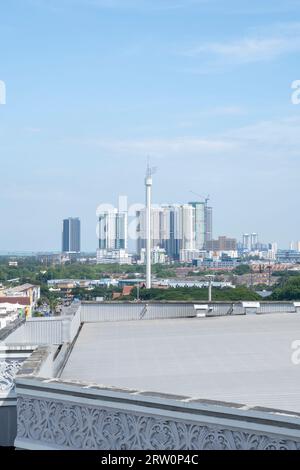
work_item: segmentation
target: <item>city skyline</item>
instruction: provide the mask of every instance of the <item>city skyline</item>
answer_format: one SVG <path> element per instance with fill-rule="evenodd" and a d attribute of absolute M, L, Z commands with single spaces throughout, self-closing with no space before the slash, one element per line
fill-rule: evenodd
<path fill-rule="evenodd" d="M 73 252 L 92 253 L 100 249 L 109 250 L 125 249 L 129 253 L 135 253 L 139 254 L 140 250 L 144 246 L 142 238 L 135 226 L 139 222 L 139 218 L 145 210 L 145 203 L 129 203 L 127 210 L 123 204 L 128 204 L 128 197 L 124 195 L 118 196 L 119 207 L 115 207 L 114 205 L 107 202 L 100 204 L 96 210 L 95 223 L 94 229 L 95 233 L 94 245 L 85 250 L 86 240 L 81 236 L 82 228 L 86 236 L 87 231 L 82 223 L 82 217 L 63 217 L 63 231 L 61 232 L 63 239 L 60 236 L 60 245 L 55 249 L 36 249 L 28 250 L 0 249 L 0 253 L 27 253 L 49 252 L 57 253 L 70 251 L 64 248 L 64 223 L 71 221 L 79 221 L 79 241 L 80 249 Z M 201 247 L 197 241 L 198 234 L 196 219 L 196 207 L 199 206 L 207 207 L 202 214 L 205 218 L 202 222 L 200 231 L 204 230 L 202 235 L 206 241 L 212 241 L 220 237 L 226 237 L 235 238 L 238 244 L 242 245 L 251 251 L 256 244 L 265 245 L 275 243 L 278 249 L 288 250 L 289 249 L 299 251 L 300 244 L 299 237 L 289 238 L 287 244 L 282 246 L 277 241 L 276 236 L 268 240 L 260 236 L 262 232 L 240 231 L 237 235 L 223 231 L 218 232 L 212 229 L 216 225 L 211 221 L 215 219 L 212 214 L 215 213 L 214 208 L 209 204 L 210 198 L 207 197 L 202 200 L 177 203 L 153 203 L 151 207 L 152 217 L 152 222 L 155 226 L 154 231 L 156 234 L 160 229 L 155 221 L 155 214 L 159 214 L 163 211 L 167 211 L 186 208 L 190 210 L 194 207 L 195 212 L 193 216 L 194 218 L 193 227 L 195 239 L 192 241 L 191 237 L 187 240 L 187 244 L 192 243 L 187 249 L 205 249 L 205 243 Z M 114 238 L 118 240 L 123 238 L 124 245 L 117 246 L 110 246 L 110 241 L 107 246 L 100 246 L 100 240 L 102 239 L 105 245 L 109 239 L 111 242 Z M 111 234 L 104 235 L 101 219 L 107 225 L 106 218 L 110 219 L 109 230 Z M 153 247 L 158 246 L 168 248 L 161 244 L 162 237 L 159 242 L 159 236 L 152 238 Z M 112 233 L 116 230 L 126 231 L 122 237 Z M 180 240 L 183 238 L 179 235 L 180 229 L 174 239 L 175 240 Z M 135 207 L 139 207 L 139 210 L 134 213 L 132 212 Z M 61 227 L 61 221 L 57 221 L 59 226 Z M 119 222 L 112 220 L 120 218 Z M 166 235 L 164 239 L 170 241 Z M 98 211 L 102 207 L 106 209 Z M 128 212 L 132 214 L 128 218 Z M 122 226 L 118 225 L 122 222 Z"/>
<path fill-rule="evenodd" d="M 271 240 L 263 240 L 257 232 L 244 232 L 235 238 L 226 234 L 213 234 L 213 208 L 209 203 L 210 199 L 208 195 L 203 201 L 196 201 L 180 204 L 151 204 L 151 250 L 162 249 L 167 257 L 171 260 L 178 260 L 184 262 L 186 252 L 190 258 L 191 253 L 208 252 L 221 251 L 247 253 L 272 251 L 273 255 L 279 250 L 300 251 L 300 240 L 290 240 L 289 247 L 278 247 L 277 241 Z M 137 254 L 138 258 L 146 247 L 146 206 L 142 204 L 128 204 L 128 197 L 123 195 L 119 197 L 118 208 L 104 202 L 97 207 L 97 222 L 96 227 L 97 243 L 96 250 L 77 250 L 91 253 L 96 251 L 98 263 L 105 259 L 115 259 L 120 256 L 125 263 L 125 257 Z M 80 218 L 69 218 L 63 220 L 63 227 L 71 220 L 79 221 L 80 227 Z M 63 248 L 61 252 L 66 253 L 69 251 Z M 64 245 L 64 233 L 63 235 L 63 247 Z"/>
<path fill-rule="evenodd" d="M 150 154 L 152 164 L 159 167 L 153 188 L 153 202 L 183 203 L 191 200 L 190 190 L 203 195 L 211 194 L 215 213 L 215 233 L 239 237 L 244 230 L 258 230 L 263 240 L 277 240 L 280 247 L 287 247 L 291 240 L 300 238 L 300 222 L 296 215 L 298 210 L 299 139 L 300 107 L 293 98 L 292 84 L 300 77 L 298 54 L 300 49 L 299 1 L 253 1 L 250 5 L 234 0 L 228 2 L 187 0 L 94 1 L 72 0 L 12 0 L 1 6 L 1 13 L 5 23 L 0 30 L 0 81 L 5 84 L 6 100 L 0 107 L 0 155 L 3 174 L 11 176 L 2 180 L 0 188 L 0 217 L 7 222 L 0 234 L 0 251 L 35 251 L 60 250 L 58 234 L 61 220 L 69 214 L 77 213 L 82 222 L 83 251 L 95 250 L 95 209 L 102 200 L 114 204 L 115 189 L 128 195 L 130 201 L 143 201 L 143 181 L 146 156 Z"/>

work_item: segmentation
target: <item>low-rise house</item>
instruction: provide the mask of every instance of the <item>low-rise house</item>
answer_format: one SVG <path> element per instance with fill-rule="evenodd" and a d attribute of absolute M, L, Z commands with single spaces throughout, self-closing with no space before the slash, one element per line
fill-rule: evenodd
<path fill-rule="evenodd" d="M 8 288 L 1 292 L 0 297 L 0 302 L 10 302 L 14 304 L 19 303 L 28 307 L 26 310 L 26 316 L 31 316 L 32 312 L 36 306 L 38 301 L 40 298 L 40 286 L 38 286 L 27 283 L 19 286 L 16 286 L 12 288 Z"/>

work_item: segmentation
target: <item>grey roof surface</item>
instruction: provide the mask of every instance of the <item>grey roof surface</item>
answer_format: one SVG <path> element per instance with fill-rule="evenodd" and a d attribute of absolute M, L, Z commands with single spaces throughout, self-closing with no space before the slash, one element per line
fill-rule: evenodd
<path fill-rule="evenodd" d="M 293 352 L 291 345 L 294 340 L 300 340 L 300 314 L 276 314 L 205 318 L 175 319 L 119 322 L 85 323 L 76 342 L 61 377 L 65 379 L 70 379 L 141 390 L 169 393 L 197 398 L 218 400 L 279 409 L 300 412 L 300 366 L 292 363 L 291 356 Z"/>
<path fill-rule="evenodd" d="M 29 283 L 26 283 L 24 284 L 10 288 L 7 289 L 7 291 L 12 292 L 22 292 L 29 289 L 36 287 L 38 287 Z"/>

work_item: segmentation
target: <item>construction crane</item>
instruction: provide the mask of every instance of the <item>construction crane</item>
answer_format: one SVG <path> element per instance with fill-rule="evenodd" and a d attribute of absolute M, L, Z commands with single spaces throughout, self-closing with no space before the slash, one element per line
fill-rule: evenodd
<path fill-rule="evenodd" d="M 206 205 L 207 205 L 210 199 L 210 195 L 207 195 L 206 197 L 195 192 L 191 190 L 190 189 L 190 193 L 191 193 L 197 196 L 201 199 L 204 199 Z"/>

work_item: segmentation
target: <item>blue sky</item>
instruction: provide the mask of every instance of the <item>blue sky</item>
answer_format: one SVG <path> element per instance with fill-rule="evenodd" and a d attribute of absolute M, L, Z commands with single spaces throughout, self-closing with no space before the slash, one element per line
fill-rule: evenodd
<path fill-rule="evenodd" d="M 299 207 L 300 133 L 300 107 L 291 103 L 291 83 L 300 77 L 300 0 L 259 0 L 214 0 L 11 0 L 1 4 L 0 27 L 0 80 L 5 81 L 7 92 L 6 105 L 0 105 L 0 216 L 2 221 L 0 233 L 0 250 L 60 250 L 61 219 L 68 216 L 79 216 L 82 221 L 82 249 L 96 249 L 96 207 L 102 203 L 117 204 L 118 194 L 128 194 L 129 203 L 144 202 L 143 181 L 147 155 L 158 169 L 153 186 L 154 202 L 186 202 L 194 197 L 189 191 L 210 196 L 214 211 L 214 236 L 224 234 L 240 238 L 242 232 L 258 232 L 262 241 L 278 241 L 280 246 L 287 246 L 290 240 L 300 239 Z"/>

